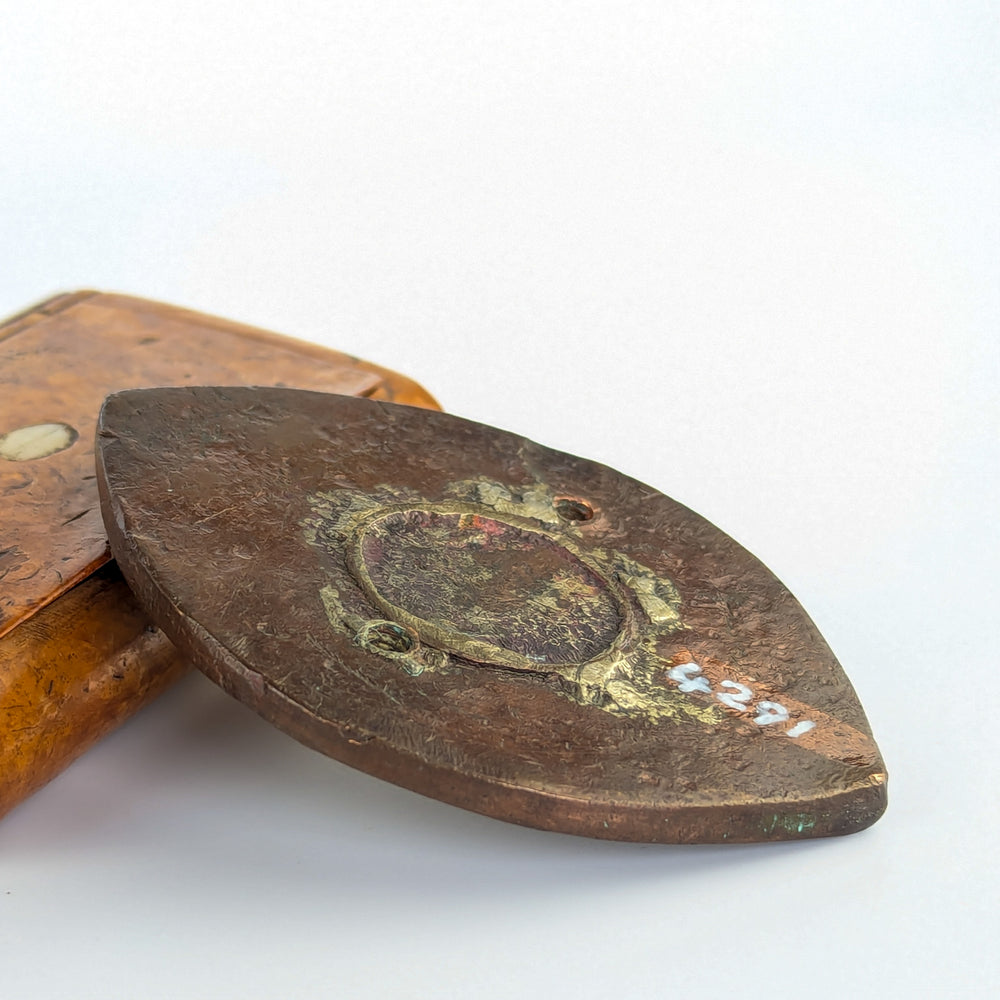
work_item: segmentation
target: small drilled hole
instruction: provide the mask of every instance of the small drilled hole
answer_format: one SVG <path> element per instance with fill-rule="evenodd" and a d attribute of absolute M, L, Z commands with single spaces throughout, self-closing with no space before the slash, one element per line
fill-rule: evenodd
<path fill-rule="evenodd" d="M 368 623 L 359 635 L 360 643 L 374 651 L 392 654 L 401 654 L 409 652 L 414 647 L 414 640 L 410 633 L 400 625 L 388 621 Z"/>
<path fill-rule="evenodd" d="M 568 498 L 560 498 L 555 501 L 555 510 L 561 519 L 572 522 L 588 521 L 594 517 L 594 510 L 586 501 Z"/>

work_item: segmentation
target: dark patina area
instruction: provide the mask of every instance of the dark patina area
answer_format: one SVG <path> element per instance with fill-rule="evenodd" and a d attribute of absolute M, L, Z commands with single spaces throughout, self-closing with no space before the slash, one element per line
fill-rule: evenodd
<path fill-rule="evenodd" d="M 360 562 L 374 595 L 422 625 L 417 631 L 440 636 L 442 645 L 458 655 L 470 654 L 469 640 L 497 649 L 497 655 L 484 654 L 489 662 L 506 650 L 534 664 L 574 663 L 587 661 L 607 651 L 621 630 L 624 617 L 607 582 L 562 545 L 545 534 L 479 513 L 410 510 L 392 512 L 367 523 L 358 541 Z"/>

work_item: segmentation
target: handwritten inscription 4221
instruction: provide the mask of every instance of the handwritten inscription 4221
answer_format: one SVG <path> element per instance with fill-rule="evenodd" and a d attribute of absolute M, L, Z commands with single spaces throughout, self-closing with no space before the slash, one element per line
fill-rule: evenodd
<path fill-rule="evenodd" d="M 722 705 L 737 717 L 743 717 L 757 726 L 764 735 L 791 738 L 804 748 L 852 766 L 867 767 L 876 759 L 877 751 L 871 737 L 829 714 L 795 699 L 787 694 L 768 689 L 769 685 L 753 677 L 743 676 L 724 663 L 708 657 L 698 663 L 689 650 L 681 650 L 673 659 L 674 664 L 665 674 L 680 693 L 699 700 L 708 697 Z"/>
<path fill-rule="evenodd" d="M 701 666 L 691 660 L 673 667 L 668 674 L 670 679 L 678 682 L 678 690 L 683 693 L 701 692 L 712 695 L 713 690 L 708 677 L 703 674 Z M 717 700 L 727 707 L 741 713 L 750 712 L 755 696 L 753 689 L 748 685 L 729 679 L 723 679 L 714 693 Z M 756 714 L 753 720 L 757 725 L 764 726 L 783 724 L 790 720 L 790 711 L 783 703 L 764 699 L 756 703 Z M 784 731 L 787 737 L 797 738 L 816 727 L 816 722 L 810 719 L 802 719 Z"/>

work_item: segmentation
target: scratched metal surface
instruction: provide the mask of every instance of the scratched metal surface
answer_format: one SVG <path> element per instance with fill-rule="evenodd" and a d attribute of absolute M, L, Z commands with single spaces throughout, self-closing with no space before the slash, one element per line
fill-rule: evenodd
<path fill-rule="evenodd" d="M 802 838 L 852 832 L 874 823 L 885 807 L 885 770 L 859 701 L 832 653 L 798 602 L 762 563 L 713 525 L 675 501 L 613 470 L 450 415 L 295 390 L 193 388 L 125 392 L 107 401 L 98 428 L 98 477 L 112 548 L 130 583 L 160 626 L 212 679 L 305 744 L 380 777 L 466 808 L 527 825 L 605 838 L 659 842 L 732 842 Z M 534 605 L 536 626 L 524 618 L 523 606 Z"/>

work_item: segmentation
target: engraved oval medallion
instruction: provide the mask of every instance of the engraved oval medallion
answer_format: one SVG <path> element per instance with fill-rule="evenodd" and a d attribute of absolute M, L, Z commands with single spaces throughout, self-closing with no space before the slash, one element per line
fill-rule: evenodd
<path fill-rule="evenodd" d="M 583 663 L 608 651 L 620 633 L 628 615 L 611 583 L 562 544 L 543 533 L 521 525 L 473 513 L 414 509 L 393 511 L 373 517 L 360 531 L 351 565 L 368 596 L 390 617 L 414 628 L 423 640 L 466 659 L 526 669 L 549 665 Z"/>

